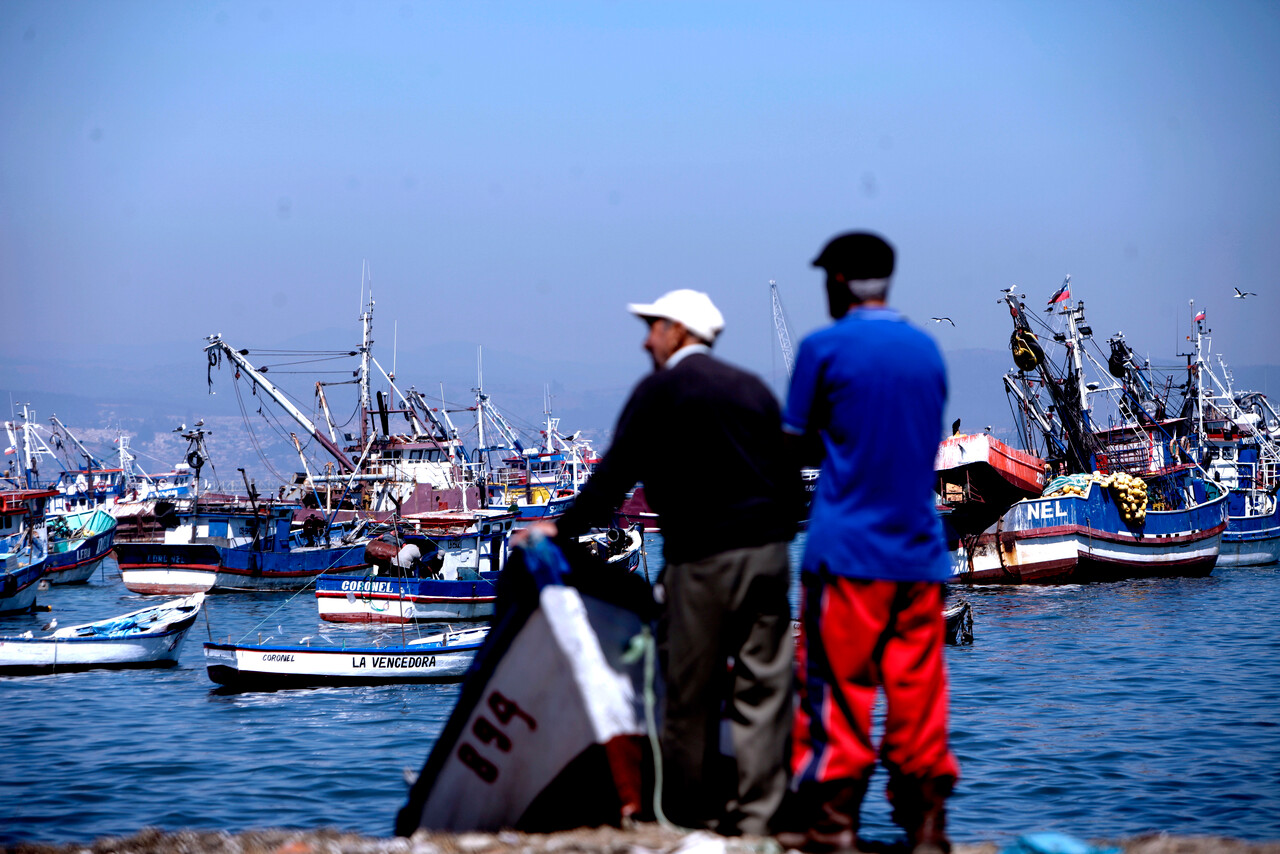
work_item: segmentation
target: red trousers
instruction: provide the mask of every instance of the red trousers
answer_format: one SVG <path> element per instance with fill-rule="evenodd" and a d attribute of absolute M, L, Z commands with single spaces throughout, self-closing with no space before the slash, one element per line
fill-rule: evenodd
<path fill-rule="evenodd" d="M 802 633 L 797 652 L 801 704 L 793 727 L 793 785 L 868 778 L 878 758 L 871 737 L 873 709 L 878 688 L 884 690 L 887 711 L 879 758 L 890 772 L 891 794 L 895 779 L 929 780 L 959 777 L 959 766 L 948 746 L 947 684 L 943 656 L 942 584 L 930 582 L 899 582 L 849 578 L 805 572 Z"/>

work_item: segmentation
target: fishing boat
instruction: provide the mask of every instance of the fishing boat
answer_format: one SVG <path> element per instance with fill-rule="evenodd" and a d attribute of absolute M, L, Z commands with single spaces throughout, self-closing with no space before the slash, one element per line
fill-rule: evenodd
<path fill-rule="evenodd" d="M 45 512 L 47 503 L 57 492 L 51 489 L 15 489 L 0 491 L 0 616 L 28 613 L 35 608 L 39 582 L 43 576 L 48 555 L 48 549 Z"/>
<path fill-rule="evenodd" d="M 544 395 L 544 423 L 540 445 L 528 448 L 483 390 L 482 371 L 476 401 L 479 444 L 476 455 L 481 464 L 490 506 L 505 506 L 517 515 L 517 527 L 523 528 L 540 521 L 553 521 L 565 512 L 599 461 L 590 442 L 579 431 L 566 436 L 559 429 L 559 419 L 551 415 L 550 395 Z M 487 422 L 501 438 L 502 443 L 486 444 L 484 428 Z M 492 460 L 496 452 L 506 452 L 496 464 Z"/>
<path fill-rule="evenodd" d="M 248 497 L 220 495 L 202 498 L 198 489 L 189 503 L 172 511 L 162 543 L 118 543 L 115 556 L 126 588 L 140 594 L 181 594 L 197 592 L 267 591 L 294 591 L 303 589 L 323 573 L 354 574 L 368 571 L 363 558 L 366 539 L 361 525 L 334 525 L 328 518 L 295 503 L 261 499 L 253 485 L 246 480 Z M 198 473 L 207 458 L 203 430 L 197 428 L 185 434 L 193 451 L 188 455 Z"/>
<path fill-rule="evenodd" d="M 248 591 L 265 592 L 302 590 L 326 573 L 351 575 L 368 571 L 364 560 L 365 538 L 358 528 L 346 531 L 334 527 L 326 529 L 323 518 L 310 514 L 300 527 L 294 521 L 300 505 L 272 503 L 262 504 L 239 498 L 205 502 L 176 514 L 178 526 L 168 531 L 162 543 L 118 543 L 114 549 L 125 587 L 141 595 Z"/>
<path fill-rule="evenodd" d="M 100 508 L 50 516 L 47 523 L 49 557 L 46 563 L 45 575 L 51 584 L 83 583 L 88 580 L 112 550 L 118 522 L 110 513 Z"/>
<path fill-rule="evenodd" d="M 1218 559 L 1218 566 L 1252 566 L 1276 563 L 1280 558 L 1280 503 L 1277 499 L 1277 488 L 1280 483 L 1280 414 L 1270 400 L 1260 392 L 1235 390 L 1232 375 L 1219 354 L 1217 370 L 1210 364 L 1211 332 L 1207 327 L 1205 311 L 1195 312 L 1194 300 L 1191 305 L 1195 349 L 1188 356 L 1188 388 L 1182 413 L 1187 429 L 1177 439 L 1181 453 L 1200 465 L 1210 479 L 1228 490 L 1227 522 Z"/>
<path fill-rule="evenodd" d="M 371 293 L 361 315 L 362 343 L 354 350 L 325 352 L 320 359 L 356 358 L 355 383 L 358 389 L 359 433 L 343 432 L 332 422 L 324 382 L 315 383 L 318 408 L 324 413 L 323 424 L 318 424 L 296 407 L 288 394 L 268 378 L 269 366 L 250 363 L 251 350 L 234 348 L 220 334 L 207 336 L 205 348 L 210 367 L 210 386 L 213 369 L 225 362 L 234 367 L 235 392 L 241 394 L 240 382 L 251 386 L 253 395 L 264 395 L 299 425 L 306 438 L 316 444 L 330 458 L 323 468 L 308 462 L 297 439 L 294 443 L 303 465 L 300 498 L 325 509 L 353 509 L 382 521 L 395 515 L 444 510 L 466 510 L 484 507 L 484 491 L 476 482 L 477 465 L 470 460 L 446 409 L 432 405 L 417 389 L 401 390 L 372 354 L 373 299 Z M 375 369 L 387 381 L 388 393 L 371 388 Z M 393 429 L 392 419 L 404 429 Z"/>
<path fill-rule="evenodd" d="M 324 577 L 317 580 L 316 597 L 320 617 L 325 621 L 355 623 L 395 623 L 490 619 L 494 612 L 499 571 L 454 564 L 454 571 L 449 568 L 457 555 L 450 554 L 446 563 L 442 551 L 436 551 L 441 557 L 440 569 L 428 570 L 434 574 L 423 576 L 403 561 L 384 562 L 368 578 Z M 610 565 L 632 573 L 639 567 L 643 545 L 642 528 L 637 526 L 627 530 L 615 529 L 579 537 L 579 543 Z M 408 539 L 405 544 L 413 549 L 430 548 L 431 541 Z M 377 562 L 372 547 L 366 556 Z M 431 558 L 421 564 L 430 567 Z"/>
<path fill-rule="evenodd" d="M 136 668 L 176 666 L 185 637 L 199 615 L 204 595 L 197 593 L 185 598 L 169 601 L 123 615 L 85 624 L 60 628 L 47 635 L 37 637 L 30 631 L 18 636 L 0 636 L 0 674 L 18 674 L 78 671 L 103 668 Z"/>
<path fill-rule="evenodd" d="M 312 645 L 309 640 L 295 644 L 204 643 L 207 673 L 213 682 L 233 690 L 274 690 L 284 688 L 461 681 L 488 634 L 490 627 L 482 626 L 455 631 L 450 629 L 401 643 L 349 645 Z"/>
<path fill-rule="evenodd" d="M 1017 369 L 1004 378 L 1030 458 L 1017 460 L 987 442 L 987 492 L 959 489 L 954 466 L 940 478 L 942 516 L 951 550 L 954 581 L 962 583 L 1068 583 L 1142 577 L 1203 576 L 1213 571 L 1226 525 L 1226 491 L 1168 450 L 1181 420 L 1168 416 L 1167 400 L 1159 397 L 1118 333 L 1111 341 L 1113 356 L 1096 357 L 1087 349 L 1093 343 L 1082 300 L 1073 305 L 1065 282 L 1049 305 L 1062 319 L 1064 328 L 1047 330 L 1048 339 L 1061 345 L 1061 358 L 1055 363 L 1042 346 L 1020 297 L 1009 290 L 1003 296 L 1015 324 L 1010 343 Z M 1050 477 L 1041 494 L 1019 497 L 1033 488 L 1036 458 L 1044 460 Z M 1085 361 L 1099 369 L 1100 380 L 1086 380 Z M 1115 361 L 1116 343 L 1127 356 Z"/>

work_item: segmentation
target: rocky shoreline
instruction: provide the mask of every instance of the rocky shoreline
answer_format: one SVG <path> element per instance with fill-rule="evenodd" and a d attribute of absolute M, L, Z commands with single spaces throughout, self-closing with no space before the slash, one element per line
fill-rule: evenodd
<path fill-rule="evenodd" d="M 367 837 L 330 828 L 311 830 L 262 829 L 232 834 L 224 831 L 163 831 L 147 828 L 130 837 L 104 837 L 88 843 L 18 843 L 0 846 L 0 854 L 784 854 L 776 842 L 767 838 L 725 838 L 706 833 L 687 833 L 653 824 L 637 824 L 627 829 L 597 828 L 547 834 L 526 834 L 517 832 L 448 834 L 420 832 L 410 839 Z M 1094 846 L 1119 848 L 1126 854 L 1280 854 L 1280 841 L 1254 842 L 1226 838 L 1154 834 L 1115 840 L 1089 840 Z M 999 854 L 1002 848 L 993 842 L 956 844 L 954 854 Z"/>

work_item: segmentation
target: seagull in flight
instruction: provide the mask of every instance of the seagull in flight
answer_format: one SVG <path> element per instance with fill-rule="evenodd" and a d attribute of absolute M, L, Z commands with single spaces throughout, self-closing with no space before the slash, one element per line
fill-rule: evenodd
<path fill-rule="evenodd" d="M 1249 296 L 1255 296 L 1258 294 L 1251 292 L 1242 292 L 1238 287 L 1234 288 L 1235 292 L 1234 297 L 1238 299 L 1243 299 Z"/>
<path fill-rule="evenodd" d="M 931 317 L 931 320 L 937 323 L 945 322 L 950 323 L 954 328 L 955 326 L 954 322 L 951 318 L 943 316 L 945 317 Z"/>

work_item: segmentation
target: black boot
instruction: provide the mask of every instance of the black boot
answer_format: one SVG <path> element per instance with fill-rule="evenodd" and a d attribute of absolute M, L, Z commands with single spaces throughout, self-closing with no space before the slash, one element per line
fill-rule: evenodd
<path fill-rule="evenodd" d="M 860 807 L 867 788 L 867 780 L 846 779 L 803 785 L 791 798 L 791 802 L 785 809 L 780 823 L 783 828 L 775 838 L 784 849 L 794 849 L 813 854 L 856 854 Z"/>
<path fill-rule="evenodd" d="M 889 787 L 893 820 L 906 831 L 909 850 L 916 854 L 950 854 L 951 845 L 946 833 L 946 813 L 945 802 L 955 784 L 952 778 L 923 779 L 902 777 L 892 780 Z"/>

